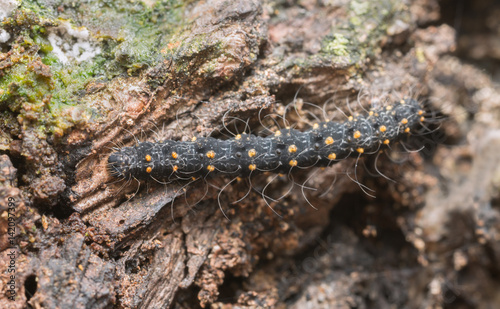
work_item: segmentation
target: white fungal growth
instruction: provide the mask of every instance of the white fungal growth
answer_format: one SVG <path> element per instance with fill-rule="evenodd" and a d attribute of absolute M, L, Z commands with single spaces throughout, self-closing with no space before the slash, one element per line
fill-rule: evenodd
<path fill-rule="evenodd" d="M 0 0 L 0 21 L 9 16 L 15 8 L 16 9 L 20 4 L 20 2 L 15 0 Z"/>
<path fill-rule="evenodd" d="M 6 31 L 4 29 L 0 29 L 0 43 L 4 43 L 8 41 L 10 38 L 10 34 Z"/>
<path fill-rule="evenodd" d="M 54 53 L 61 63 L 66 64 L 70 62 L 73 59 L 79 62 L 90 60 L 101 52 L 100 47 L 95 44 L 91 39 L 89 31 L 85 27 L 73 28 L 69 22 L 66 21 L 61 23 L 61 26 L 49 33 L 48 39 L 53 48 L 52 52 Z"/>

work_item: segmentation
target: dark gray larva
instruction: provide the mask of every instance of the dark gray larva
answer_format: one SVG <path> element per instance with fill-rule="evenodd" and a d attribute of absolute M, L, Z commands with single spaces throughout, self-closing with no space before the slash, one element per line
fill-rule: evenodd
<path fill-rule="evenodd" d="M 327 167 L 347 157 L 357 157 L 364 152 L 372 152 L 400 138 L 402 134 L 407 133 L 420 122 L 424 121 L 423 111 L 417 100 L 406 99 L 389 106 L 370 110 L 367 115 L 351 117 L 344 122 L 324 122 L 315 124 L 310 130 L 303 132 L 293 129 L 282 129 L 267 137 L 262 137 L 249 134 L 238 135 L 230 139 L 222 140 L 210 137 L 196 138 L 189 142 L 168 140 L 160 143 L 142 142 L 133 147 L 124 147 L 109 156 L 108 163 L 114 177 L 143 180 L 153 179 L 167 181 L 179 179 L 188 179 L 218 175 L 245 176 L 260 172 L 288 173 L 295 169 L 313 167 Z"/>

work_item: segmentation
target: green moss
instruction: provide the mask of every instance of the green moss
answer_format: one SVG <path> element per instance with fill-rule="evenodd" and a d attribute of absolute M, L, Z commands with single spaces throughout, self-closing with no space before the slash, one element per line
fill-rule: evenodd
<path fill-rule="evenodd" d="M 17 35 L 8 54 L 3 54 L 5 58 L 2 62 L 4 67 L 0 74 L 4 77 L 0 80 L 0 107 L 10 110 L 24 126 L 35 126 L 42 137 L 47 133 L 62 135 L 66 130 L 79 122 L 81 114 L 76 119 L 74 114 L 65 113 L 61 108 L 62 104 L 77 105 L 75 95 L 83 86 L 90 77 L 85 66 L 71 67 L 64 67 L 56 62 L 50 48 L 46 46 L 48 42 L 41 32 L 42 27 L 34 27 L 33 22 L 44 22 L 40 18 L 24 18 L 28 17 L 34 17 L 33 12 L 25 11 L 17 11 L 11 18 L 6 20 L 3 24 Z M 54 113 L 54 109 L 60 112 Z"/>
<path fill-rule="evenodd" d="M 332 34 L 326 37 L 322 43 L 322 52 L 336 57 L 343 56 L 347 56 L 351 59 L 353 64 L 368 57 L 370 57 L 380 52 L 382 39 L 387 36 L 387 29 L 391 25 L 398 19 L 410 19 L 408 9 L 402 1 L 392 0 L 382 0 L 374 2 L 354 0 L 350 2 L 348 14 L 347 22 L 332 30 Z"/>
<path fill-rule="evenodd" d="M 36 126 L 41 135 L 50 134 L 61 136 L 70 128 L 79 124 L 85 124 L 92 113 L 83 103 L 80 98 L 85 92 L 86 85 L 96 79 L 106 80 L 125 74 L 129 75 L 138 74 L 144 69 L 155 65 L 164 59 L 161 51 L 171 39 L 171 35 L 182 25 L 181 21 L 183 6 L 180 0 L 161 0 L 150 7 L 139 1 L 117 0 L 119 1 L 94 0 L 79 2 L 61 0 L 48 2 L 29 0 L 24 0 L 19 8 L 0 25 L 12 36 L 8 52 L 2 54 L 0 76 L 0 109 L 7 109 L 26 126 Z M 88 61 L 77 63 L 61 64 L 47 36 L 61 25 L 61 21 L 68 21 L 76 27 L 83 26 L 89 30 L 94 41 L 98 42 L 101 53 Z"/>
<path fill-rule="evenodd" d="M 371 7 L 370 8 L 370 3 L 366 1 L 361 2 L 359 1 L 352 1 L 350 4 L 350 10 L 352 13 L 350 18 L 350 22 L 354 25 L 359 25 L 363 18 L 358 17 L 365 16 L 370 13 Z"/>
<path fill-rule="evenodd" d="M 387 29 L 397 21 L 409 21 L 410 15 L 404 2 L 396 0 L 386 0 L 370 1 L 354 0 L 349 2 L 346 14 L 343 20 L 335 23 L 329 34 L 322 38 L 320 52 L 306 57 L 301 57 L 296 55 L 289 57 L 286 53 L 273 55 L 275 61 L 280 62 L 279 68 L 288 72 L 285 73 L 297 76 L 310 72 L 311 68 L 326 67 L 334 67 L 345 70 L 346 74 L 353 76 L 359 73 L 359 69 L 366 59 L 380 54 L 387 37 Z M 275 23 L 288 22 L 287 15 L 279 12 L 288 10 L 288 1 L 278 0 L 268 3 L 271 12 L 271 17 Z M 336 6 L 330 1 L 325 1 L 324 5 Z"/>
<path fill-rule="evenodd" d="M 160 0 L 149 6 L 140 1 L 119 0 L 115 1 L 92 0 L 85 2 L 79 2 L 75 5 L 69 1 L 64 1 L 64 11 L 57 17 L 76 21 L 90 30 L 96 38 L 103 40 L 102 55 L 107 59 L 103 74 L 110 78 L 123 73 L 136 74 L 143 68 L 153 66 L 162 60 L 161 51 L 170 40 L 172 35 L 182 26 L 183 3 L 179 0 Z"/>
<path fill-rule="evenodd" d="M 346 56 L 349 54 L 348 49 L 349 40 L 345 38 L 342 34 L 333 34 L 333 39 L 326 43 L 323 49 L 325 51 L 324 52 L 332 54 L 338 56 Z"/>

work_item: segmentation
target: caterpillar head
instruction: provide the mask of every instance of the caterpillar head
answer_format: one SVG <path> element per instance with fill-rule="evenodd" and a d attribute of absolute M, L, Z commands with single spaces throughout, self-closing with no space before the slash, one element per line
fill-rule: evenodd
<path fill-rule="evenodd" d="M 116 152 L 112 153 L 108 158 L 108 170 L 113 177 L 118 178 L 123 178 L 130 179 L 133 175 L 132 171 L 133 169 L 132 167 L 136 165 L 135 158 L 137 157 L 132 153 L 135 150 L 131 147 L 125 147 Z"/>
<path fill-rule="evenodd" d="M 108 170 L 113 177 L 118 178 L 122 178 L 129 179 L 136 176 L 140 169 L 144 165 L 148 162 L 139 162 L 138 147 L 124 147 L 119 150 L 111 154 L 108 158 Z M 140 147 L 142 143 L 138 145 Z"/>
<path fill-rule="evenodd" d="M 116 178 L 123 178 L 128 179 L 135 178 L 144 179 L 148 177 L 152 171 L 155 164 L 153 157 L 152 159 L 153 154 L 152 149 L 154 144 L 150 142 L 142 142 L 133 147 L 124 147 L 113 153 L 108 158 L 108 169 L 111 175 Z"/>

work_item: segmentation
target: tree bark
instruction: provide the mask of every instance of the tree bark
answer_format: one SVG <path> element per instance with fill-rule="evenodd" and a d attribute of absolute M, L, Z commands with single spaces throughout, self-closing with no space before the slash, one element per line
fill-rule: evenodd
<path fill-rule="evenodd" d="M 6 214 L 9 196 L 15 198 L 18 219 L 16 298 L 10 302 L 7 293 L 0 295 L 2 308 L 69 308 L 240 308 L 422 307 L 473 304 L 482 309 L 497 301 L 500 217 L 498 213 L 499 131 L 498 87 L 489 76 L 449 54 L 456 49 L 454 29 L 439 20 L 439 5 L 434 1 L 309 1 L 287 2 L 207 0 L 182 5 L 183 24 L 149 66 L 105 80 L 95 80 L 86 85 L 79 99 L 96 116 L 73 128 L 54 141 L 39 140 L 33 128 L 23 127 L 21 143 L 13 140 L 0 158 L 1 211 Z M 248 125 L 256 134 L 264 127 L 257 114 L 281 115 L 284 110 L 296 110 L 288 115 L 297 129 L 308 129 L 307 113 L 327 114 L 344 122 L 343 115 L 367 110 L 374 106 L 387 104 L 406 95 L 420 100 L 433 115 L 425 136 L 416 134 L 404 148 L 395 146 L 392 152 L 343 161 L 325 170 L 309 169 L 271 181 L 273 174 L 253 178 L 251 191 L 247 182 L 222 177 L 208 181 L 170 183 L 117 181 L 109 173 L 106 160 L 115 147 L 131 146 L 140 141 L 189 140 L 194 136 L 222 137 Z M 2 215 L 2 258 L 0 264 L 4 292 L 8 290 L 8 218 Z M 97 27 L 83 19 L 75 22 L 97 33 Z M 465 141 L 466 127 L 474 140 L 458 146 L 456 141 Z M 236 130 L 225 125 L 235 118 Z M 472 278 L 470 284 L 460 285 L 463 278 Z M 264 188 L 274 199 L 264 197 Z"/>

